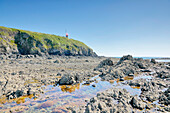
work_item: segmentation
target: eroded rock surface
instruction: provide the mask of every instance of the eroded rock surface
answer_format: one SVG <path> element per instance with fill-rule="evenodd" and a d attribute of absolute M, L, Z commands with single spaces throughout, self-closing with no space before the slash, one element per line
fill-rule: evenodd
<path fill-rule="evenodd" d="M 140 58 L 133 58 L 132 56 L 128 55 L 127 56 L 123 56 L 117 63 L 114 62 L 113 64 L 109 65 L 110 59 L 104 60 L 94 69 L 102 73 L 100 76 L 102 80 L 109 81 L 117 80 L 133 88 L 137 88 L 141 90 L 141 94 L 133 96 L 128 93 L 125 89 L 121 89 L 113 88 L 97 94 L 96 97 L 92 98 L 87 102 L 86 106 L 83 106 L 79 108 L 75 108 L 71 111 L 73 112 L 85 112 L 89 113 L 93 112 L 106 113 L 116 113 L 121 112 L 119 113 L 130 112 L 128 113 L 137 112 L 144 112 L 147 108 L 148 112 L 169 112 L 170 110 L 169 106 L 170 104 L 170 100 L 169 96 L 170 94 L 169 90 L 170 84 L 169 78 L 170 72 L 169 67 L 169 63 L 157 62 L 153 59 L 149 60 L 144 60 Z M 132 79 L 136 77 L 137 76 L 142 76 L 140 79 L 140 77 L 137 79 Z M 149 79 L 147 79 L 147 76 L 149 76 Z"/>
<path fill-rule="evenodd" d="M 49 84 L 58 85 L 56 84 L 65 85 L 70 85 L 79 83 L 83 80 L 87 80 L 88 78 L 93 76 L 97 73 L 93 70 L 95 66 L 97 66 L 99 62 L 106 58 L 98 57 L 85 57 L 57 56 L 45 56 L 43 57 L 35 55 L 10 55 L 6 54 L 8 55 L 0 55 L 2 59 L 1 61 L 0 59 L 0 78 L 1 76 L 0 83 L 0 96 L 4 95 L 9 99 L 17 98 L 24 95 L 29 95 L 33 94 L 36 98 L 38 93 L 42 93 L 44 92 L 42 87 L 40 86 L 45 85 L 51 85 Z"/>
<path fill-rule="evenodd" d="M 154 60 L 146 60 L 139 58 L 134 58 L 130 55 L 126 56 L 123 56 L 120 60 L 112 58 L 98 57 L 81 57 L 77 56 L 73 57 L 69 56 L 45 56 L 41 57 L 37 55 L 13 55 L 6 54 L 0 55 L 0 78 L 0 97 L 1 103 L 6 102 L 1 99 L 4 95 L 7 99 L 13 99 L 21 97 L 24 95 L 31 95 L 35 98 L 37 98 L 39 94 L 45 92 L 42 86 L 51 85 L 55 86 L 59 84 L 67 91 L 71 87 L 84 81 L 82 85 L 89 85 L 94 88 L 98 88 L 98 84 L 92 84 L 95 82 L 101 82 L 96 79 L 98 78 L 90 79 L 96 75 L 99 75 L 100 79 L 106 81 L 114 83 L 110 84 L 112 88 L 99 93 L 94 97 L 86 100 L 86 106 L 74 107 L 70 106 L 70 110 L 75 113 L 83 112 L 88 113 L 96 112 L 103 113 L 115 113 L 119 112 L 121 113 L 128 112 L 126 113 L 139 112 L 170 112 L 169 104 L 170 100 L 169 95 L 170 77 L 169 79 L 170 71 L 170 63 L 157 62 Z M 40 112 L 47 112 L 46 108 L 53 106 L 54 104 L 44 102 L 44 103 L 36 107 L 41 108 Z M 140 90 L 140 93 L 134 94 L 128 90 L 120 88 L 124 85 L 130 88 L 132 88 Z M 115 86 L 114 82 L 116 82 L 118 86 Z M 29 109 L 24 107 L 21 111 L 24 109 Z M 62 111 L 58 110 L 53 110 L 56 111 Z M 13 111 L 13 108 L 10 109 Z"/>
<path fill-rule="evenodd" d="M 97 94 L 97 96 L 90 99 L 86 106 L 83 106 L 77 109 L 73 109 L 72 112 L 77 113 L 81 112 L 86 113 L 98 112 L 101 113 L 116 113 L 118 112 L 123 113 L 123 112 L 132 113 L 133 111 L 133 107 L 135 109 L 143 110 L 146 106 L 146 104 L 136 96 L 131 96 L 130 93 L 125 90 L 125 89 L 112 88 L 110 89 L 105 91 Z"/>

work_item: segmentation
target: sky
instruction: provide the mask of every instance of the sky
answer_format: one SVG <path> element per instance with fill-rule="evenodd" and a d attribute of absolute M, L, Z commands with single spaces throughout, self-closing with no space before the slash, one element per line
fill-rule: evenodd
<path fill-rule="evenodd" d="M 53 34 L 63 36 L 65 35 L 65 30 L 67 30 L 69 37 L 83 42 L 93 49 L 98 55 L 105 56 L 120 57 L 124 55 L 130 54 L 137 57 L 170 57 L 170 0 L 0 0 L 0 26 L 2 26 L 26 30 L 45 33 Z"/>

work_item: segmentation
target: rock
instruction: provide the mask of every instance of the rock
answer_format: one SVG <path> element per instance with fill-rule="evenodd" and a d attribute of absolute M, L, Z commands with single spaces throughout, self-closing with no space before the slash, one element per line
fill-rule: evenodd
<path fill-rule="evenodd" d="M 124 81 L 124 78 L 120 78 L 120 81 Z"/>
<path fill-rule="evenodd" d="M 74 83 L 75 83 L 75 82 L 74 78 L 68 75 L 64 75 L 66 76 L 62 76 L 62 77 L 59 81 L 59 85 L 70 85 Z"/>
<path fill-rule="evenodd" d="M 144 72 L 153 72 L 151 70 L 147 69 L 143 70 L 140 71 Z"/>
<path fill-rule="evenodd" d="M 139 62 L 135 62 L 136 67 L 137 66 L 141 69 L 145 69 L 146 68 L 143 63 Z"/>
<path fill-rule="evenodd" d="M 59 60 L 55 60 L 54 63 L 60 63 L 60 61 Z"/>
<path fill-rule="evenodd" d="M 28 88 L 27 95 L 30 95 L 35 93 L 35 90 L 32 88 Z"/>
<path fill-rule="evenodd" d="M 15 93 L 17 98 L 21 96 L 23 96 L 23 91 L 19 90 L 18 89 Z"/>
<path fill-rule="evenodd" d="M 46 58 L 49 59 L 53 59 L 50 57 Z"/>
<path fill-rule="evenodd" d="M 105 74 L 101 75 L 100 74 L 101 79 L 107 81 L 114 79 L 114 77 L 116 78 L 116 76 L 114 76 L 113 78 L 113 76 L 109 74 L 103 75 Z M 117 76 L 117 78 L 118 78 L 118 77 Z"/>
<path fill-rule="evenodd" d="M 170 112 L 170 106 L 166 106 L 165 108 L 164 106 L 164 110 L 168 112 Z"/>
<path fill-rule="evenodd" d="M 16 73 L 14 72 L 12 73 L 10 74 L 12 75 L 16 75 Z"/>
<path fill-rule="evenodd" d="M 110 59 L 106 59 L 102 61 L 101 61 L 98 66 L 98 68 L 100 68 L 107 65 L 108 66 L 112 66 L 113 65 L 113 61 Z"/>
<path fill-rule="evenodd" d="M 56 76 L 60 76 L 63 75 L 59 72 L 59 74 L 58 72 Z"/>
<path fill-rule="evenodd" d="M 89 62 L 89 60 L 85 60 L 85 62 Z"/>
<path fill-rule="evenodd" d="M 95 83 L 94 85 L 93 83 L 92 87 L 96 87 Z"/>
<path fill-rule="evenodd" d="M 94 112 L 95 113 L 97 112 L 102 113 L 109 113 L 109 111 L 114 112 L 125 112 L 130 113 L 131 109 L 131 107 L 128 102 L 130 101 L 130 94 L 124 89 L 112 88 L 110 89 L 109 89 L 97 94 L 97 96 L 90 99 L 90 102 L 87 102 L 86 106 L 84 106 L 81 107 L 77 109 L 73 109 L 72 112 L 74 111 L 78 112 L 82 113 L 80 112 L 90 113 Z M 85 111 L 83 108 L 85 107 Z"/>
<path fill-rule="evenodd" d="M 90 81 L 86 81 L 83 85 L 89 85 L 90 83 Z"/>
<path fill-rule="evenodd" d="M 152 105 L 151 104 L 147 104 L 146 107 L 146 109 L 151 109 L 152 107 Z"/>
<path fill-rule="evenodd" d="M 146 99 L 151 102 L 156 101 L 158 99 L 158 95 L 156 93 L 150 92 L 150 93 L 146 95 Z"/>
<path fill-rule="evenodd" d="M 119 64 L 122 62 L 126 60 L 128 60 L 132 61 L 133 59 L 134 58 L 130 55 L 125 55 L 127 56 L 123 56 L 118 63 Z"/>
<path fill-rule="evenodd" d="M 170 69 L 170 66 L 166 66 L 167 69 Z"/>
<path fill-rule="evenodd" d="M 168 71 L 169 72 L 165 71 L 159 71 L 161 72 L 156 72 L 158 76 L 159 77 L 163 79 L 166 78 L 170 78 L 170 72 Z"/>
<path fill-rule="evenodd" d="M 134 77 L 134 75 L 132 74 L 128 74 L 129 77 Z"/>
<path fill-rule="evenodd" d="M 155 63 L 157 63 L 155 59 L 151 59 L 151 63 L 157 64 Z"/>
<path fill-rule="evenodd" d="M 19 75 L 23 75 L 24 73 L 24 71 L 19 71 Z"/>
<path fill-rule="evenodd" d="M 100 102 L 99 104 L 98 102 L 98 107 L 100 110 L 104 110 L 106 108 L 106 104 L 104 102 Z"/>
<path fill-rule="evenodd" d="M 167 83 L 163 81 L 160 81 L 156 82 L 157 85 L 165 87 L 168 86 L 165 84 Z"/>
<path fill-rule="evenodd" d="M 145 69 L 144 73 L 145 72 L 150 72 L 150 69 L 149 71 L 144 68 L 148 68 L 150 64 L 151 63 L 146 60 L 141 59 L 143 60 L 141 60 L 134 58 L 130 55 L 127 56 L 123 56 L 118 63 L 115 63 L 115 64 L 111 66 L 106 65 L 102 66 L 101 64 L 103 63 L 100 63 L 98 67 L 99 67 L 101 68 L 96 68 L 95 70 L 100 72 L 103 73 L 99 75 L 102 79 L 103 80 L 109 81 L 109 80 L 121 78 L 125 77 L 127 75 L 133 77 L 134 75 L 134 73 L 138 73 L 141 68 L 143 72 L 143 69 Z"/>
<path fill-rule="evenodd" d="M 130 81 L 127 83 L 131 86 L 135 86 L 138 87 L 142 86 L 140 85 L 143 84 L 143 80 L 138 80 L 134 81 Z"/>
<path fill-rule="evenodd" d="M 170 105 L 170 86 L 166 91 L 159 96 L 159 101 L 161 104 Z"/>
<path fill-rule="evenodd" d="M 138 96 L 134 96 L 130 102 L 130 103 L 134 109 L 135 108 L 142 110 L 145 108 L 145 103 L 144 103 L 140 100 L 136 97 Z"/>

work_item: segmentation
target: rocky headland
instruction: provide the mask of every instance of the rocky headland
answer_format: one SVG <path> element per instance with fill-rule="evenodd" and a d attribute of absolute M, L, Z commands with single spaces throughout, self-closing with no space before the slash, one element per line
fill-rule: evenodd
<path fill-rule="evenodd" d="M 3 54 L 3 53 L 8 54 L 16 54 L 29 55 L 27 54 L 33 55 L 37 55 L 41 56 L 46 55 L 57 55 L 76 56 L 97 56 L 95 52 L 90 48 L 82 42 L 72 39 L 70 39 L 66 37 L 58 36 L 49 34 L 34 32 L 23 30 L 11 28 L 0 26 L 0 53 Z"/>

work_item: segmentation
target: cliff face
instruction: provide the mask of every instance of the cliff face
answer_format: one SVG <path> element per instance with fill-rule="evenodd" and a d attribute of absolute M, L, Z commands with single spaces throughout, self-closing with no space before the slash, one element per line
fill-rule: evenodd
<path fill-rule="evenodd" d="M 40 55 L 47 54 L 54 55 L 58 55 L 77 56 L 75 55 L 84 56 L 97 56 L 95 52 L 90 48 L 82 42 L 72 39 L 67 39 L 69 38 L 59 36 L 41 33 L 28 31 L 10 28 L 0 26 L 0 53 L 10 53 L 17 54 L 19 53 L 24 55 L 29 54 L 36 54 Z"/>

